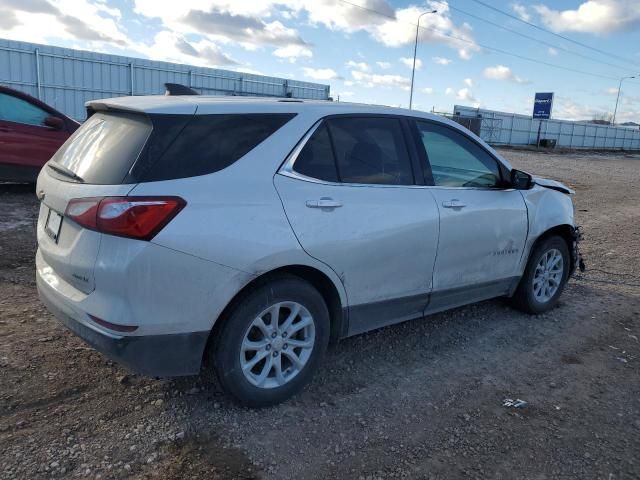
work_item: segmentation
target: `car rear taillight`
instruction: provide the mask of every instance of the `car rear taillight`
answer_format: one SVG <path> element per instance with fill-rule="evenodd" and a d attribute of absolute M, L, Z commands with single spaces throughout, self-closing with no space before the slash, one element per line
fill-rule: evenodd
<path fill-rule="evenodd" d="M 176 197 L 92 197 L 74 199 L 70 200 L 65 213 L 67 218 L 86 228 L 107 234 L 143 240 L 150 240 L 172 219 L 183 209 L 186 203 L 182 198 Z"/>

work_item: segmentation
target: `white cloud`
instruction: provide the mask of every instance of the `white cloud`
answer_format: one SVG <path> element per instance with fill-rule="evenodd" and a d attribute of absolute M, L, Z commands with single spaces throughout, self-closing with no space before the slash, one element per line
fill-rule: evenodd
<path fill-rule="evenodd" d="M 432 94 L 434 90 L 432 87 L 424 87 L 426 88 L 422 88 L 421 91 L 426 94 Z"/>
<path fill-rule="evenodd" d="M 362 30 L 367 30 L 390 20 L 387 17 L 394 17 L 396 10 L 384 0 L 360 0 L 358 4 L 366 8 L 362 8 L 337 0 L 295 0 L 291 3 L 296 4 L 298 10 L 306 10 L 311 24 L 320 24 L 332 30 L 337 30 L 351 33 Z M 381 11 L 382 15 L 371 10 Z"/>
<path fill-rule="evenodd" d="M 432 57 L 433 62 L 439 65 L 448 65 L 452 63 L 452 60 L 448 58 L 436 56 L 434 57 Z"/>
<path fill-rule="evenodd" d="M 212 10 L 207 11 L 197 10 L 191 10 L 181 19 L 182 27 L 189 29 L 193 32 L 205 35 L 225 41 L 237 42 L 242 45 L 259 46 L 269 45 L 276 47 L 284 47 L 292 45 L 307 46 L 295 29 L 288 28 L 279 21 L 275 21 L 268 23 L 258 18 L 248 15 L 233 15 L 227 12 Z"/>
<path fill-rule="evenodd" d="M 533 6 L 545 25 L 556 32 L 571 31 L 588 33 L 603 34 L 620 31 L 629 31 L 640 28 L 640 1 L 636 0 L 586 0 L 575 9 L 555 10 L 544 5 L 537 5 Z"/>
<path fill-rule="evenodd" d="M 363 62 L 358 62 L 351 60 L 346 63 L 347 66 L 360 71 L 366 72 L 370 71 L 370 67 L 367 63 Z"/>
<path fill-rule="evenodd" d="M 557 56 L 558 54 L 558 50 L 552 47 L 549 47 L 547 51 L 550 56 Z"/>
<path fill-rule="evenodd" d="M 315 80 L 322 80 L 324 81 L 338 79 L 339 75 L 333 69 L 329 68 L 323 68 L 317 69 L 308 67 L 304 67 L 303 70 L 305 76 L 311 78 Z"/>
<path fill-rule="evenodd" d="M 238 72 L 240 72 L 257 75 L 266 75 L 264 72 L 257 70 L 247 66 L 240 66 L 236 67 L 232 67 L 232 69 Z"/>
<path fill-rule="evenodd" d="M 439 13 L 423 16 L 420 23 L 419 41 L 427 43 L 441 43 L 457 50 L 461 58 L 468 58 L 472 52 L 480 50 L 473 39 L 471 26 L 465 23 L 458 25 L 452 20 L 447 2 L 428 0 L 426 5 L 395 9 L 387 0 L 361 0 L 357 2 L 360 7 L 338 0 L 282 0 L 296 4 L 299 10 L 306 10 L 310 24 L 320 24 L 330 29 L 351 33 L 363 31 L 385 46 L 395 47 L 411 45 L 415 38 L 415 28 L 411 26 L 425 9 L 437 9 Z"/>
<path fill-rule="evenodd" d="M 447 87 L 445 90 L 445 95 L 450 96 L 454 96 L 458 100 L 474 103 L 474 106 L 479 103 L 477 99 L 469 88 L 465 87 L 456 91 L 453 87 Z"/>
<path fill-rule="evenodd" d="M 617 95 L 618 93 L 618 88 L 616 87 L 606 88 L 606 93 L 610 95 Z"/>
<path fill-rule="evenodd" d="M 297 59 L 302 58 L 311 58 L 313 55 L 312 51 L 307 47 L 299 45 L 288 45 L 288 46 L 277 48 L 279 49 L 274 50 L 273 55 L 277 57 L 282 58 L 288 59 L 291 63 L 295 63 Z"/>
<path fill-rule="evenodd" d="M 175 2 L 168 2 L 153 0 L 134 0 L 134 12 L 140 16 L 159 20 L 163 29 L 188 38 L 207 40 L 218 45 L 235 44 L 249 51 L 254 51 L 268 47 L 273 48 L 272 54 L 279 58 L 286 59 L 293 63 L 302 58 L 313 58 L 312 45 L 304 41 L 296 29 L 287 26 L 273 17 L 277 16 L 283 19 L 294 17 L 299 9 L 287 9 L 288 3 L 297 3 L 293 0 L 258 0 L 250 2 L 239 2 L 231 0 L 182 0 Z M 156 51 L 151 58 L 163 58 L 163 51 Z"/>
<path fill-rule="evenodd" d="M 557 95 L 554 100 L 554 107 L 553 116 L 558 119 L 573 120 L 608 119 L 612 116 L 612 110 L 605 106 L 589 106 L 581 102 L 577 102 L 572 99 Z M 615 120 L 618 121 L 619 117 Z"/>
<path fill-rule="evenodd" d="M 475 102 L 476 100 L 471 91 L 467 88 L 461 88 L 456 95 L 456 98 L 457 96 L 459 100 L 467 100 Z"/>
<path fill-rule="evenodd" d="M 408 90 L 410 86 L 410 79 L 399 75 L 381 74 L 374 74 L 363 72 L 356 70 L 352 70 L 351 74 L 355 81 L 366 87 L 382 86 L 383 87 L 393 87 L 400 88 L 404 90 Z"/>
<path fill-rule="evenodd" d="M 424 8 L 437 8 L 439 13 L 422 17 L 419 38 L 420 43 L 437 43 L 456 49 L 460 58 L 467 59 L 478 50 L 470 24 L 454 21 L 446 1 L 426 0 L 425 5 L 396 8 L 387 0 L 356 0 L 362 8 L 339 0 L 257 0 L 240 2 L 236 0 L 182 0 L 174 2 L 151 0 L 133 0 L 133 22 L 155 29 L 155 33 L 146 35 L 144 40 L 132 40 L 123 19 L 123 12 L 106 0 L 0 0 L 0 37 L 47 43 L 71 45 L 76 41 L 78 47 L 126 54 L 139 53 L 152 59 L 182 61 L 203 65 L 235 65 L 235 61 L 224 51 L 225 45 L 239 46 L 250 51 L 266 49 L 276 57 L 292 61 L 313 58 L 314 46 L 304 39 L 292 22 L 307 23 L 346 33 L 363 32 L 384 46 L 400 47 L 413 44 L 415 30 L 411 25 Z M 392 68 L 390 62 L 375 62 L 380 69 Z"/>
<path fill-rule="evenodd" d="M 354 92 L 350 91 L 337 91 L 333 94 L 334 98 L 336 98 L 340 97 L 341 99 L 344 98 L 349 98 L 354 96 Z"/>
<path fill-rule="evenodd" d="M 469 88 L 463 88 L 459 90 L 458 90 L 456 94 L 456 99 L 464 101 L 477 102 L 477 100 Z"/>
<path fill-rule="evenodd" d="M 182 36 L 168 30 L 164 30 L 156 34 L 151 45 L 138 44 L 134 48 L 146 56 L 152 58 L 158 58 L 158 51 L 164 60 L 182 63 L 187 63 L 201 66 L 212 67 L 225 67 L 237 65 L 237 62 L 222 52 L 216 44 L 208 40 L 204 39 L 197 42 L 189 42 Z"/>
<path fill-rule="evenodd" d="M 514 3 L 510 5 L 512 9 L 521 20 L 528 22 L 532 19 L 526 7 L 518 3 Z"/>
<path fill-rule="evenodd" d="M 117 48 L 124 48 L 132 45 L 118 21 L 120 13 L 118 9 L 107 7 L 102 4 L 97 4 L 84 0 L 59 0 L 53 3 L 43 0 L 0 0 L 0 37 L 43 43 L 50 43 L 52 38 L 64 40 L 82 42 L 85 49 L 98 49 L 106 45 L 111 45 Z"/>
<path fill-rule="evenodd" d="M 463 83 L 469 87 L 473 87 L 473 80 L 470 78 L 465 78 Z"/>
<path fill-rule="evenodd" d="M 531 83 L 526 79 L 515 75 L 509 67 L 502 65 L 495 65 L 497 66 L 489 67 L 485 68 L 483 72 L 484 77 L 489 79 L 496 80 L 510 81 L 515 83 L 522 84 Z"/>
<path fill-rule="evenodd" d="M 471 25 L 464 23 L 456 25 L 451 18 L 448 3 L 429 0 L 426 4 L 426 9 L 437 9 L 439 13 L 422 16 L 420 23 L 419 41 L 426 43 L 440 43 L 445 44 L 457 50 L 460 58 L 469 59 L 472 53 L 480 49 L 473 38 Z M 395 10 L 395 20 L 388 20 L 381 24 L 375 25 L 371 30 L 372 36 L 386 46 L 398 47 L 412 44 L 415 39 L 415 30 L 406 24 L 414 24 L 419 15 L 425 11 L 425 6 L 410 6 Z"/>
<path fill-rule="evenodd" d="M 409 68 L 413 68 L 413 58 L 405 57 L 401 57 L 399 60 L 400 62 Z M 422 62 L 420 59 L 416 59 L 415 64 L 415 69 L 419 71 L 422 67 Z"/>

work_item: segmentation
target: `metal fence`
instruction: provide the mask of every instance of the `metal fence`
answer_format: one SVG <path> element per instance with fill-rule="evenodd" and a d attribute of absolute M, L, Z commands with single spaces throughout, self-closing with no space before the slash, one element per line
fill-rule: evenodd
<path fill-rule="evenodd" d="M 216 69 L 113 55 L 0 39 L 0 83 L 25 92 L 40 99 L 73 118 L 83 120 L 86 115 L 84 103 L 91 100 L 118 96 L 164 94 L 164 83 L 181 83 L 209 95 L 238 95 L 271 96 L 326 100 L 329 96 L 329 85 Z"/>
<path fill-rule="evenodd" d="M 454 117 L 480 119 L 479 136 L 489 143 L 493 144 L 514 145 L 536 145 L 538 139 L 555 141 L 556 145 L 560 147 L 579 149 L 605 149 L 640 150 L 640 130 L 632 127 L 613 126 L 561 120 L 538 120 L 528 116 L 455 105 L 454 110 Z"/>

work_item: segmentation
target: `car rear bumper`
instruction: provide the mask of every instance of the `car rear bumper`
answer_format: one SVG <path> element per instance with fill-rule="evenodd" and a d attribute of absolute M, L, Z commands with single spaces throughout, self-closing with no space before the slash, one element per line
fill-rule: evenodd
<path fill-rule="evenodd" d="M 199 374 L 203 355 L 208 336 L 208 331 L 158 335 L 124 336 L 102 331 L 90 324 L 88 315 L 77 310 L 72 301 L 65 299 L 64 295 L 57 291 L 43 279 L 41 275 L 37 273 L 37 282 L 39 297 L 50 312 L 55 316 L 68 328 L 94 348 L 113 360 L 134 372 L 147 376 L 168 377 Z"/>

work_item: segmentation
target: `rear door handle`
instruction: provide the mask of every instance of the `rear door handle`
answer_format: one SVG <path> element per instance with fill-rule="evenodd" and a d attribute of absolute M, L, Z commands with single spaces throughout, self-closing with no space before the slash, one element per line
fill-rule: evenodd
<path fill-rule="evenodd" d="M 310 200 L 306 201 L 306 207 L 311 208 L 332 209 L 342 207 L 342 203 L 339 202 L 330 198 L 322 198 L 318 200 Z"/>
<path fill-rule="evenodd" d="M 441 205 L 445 208 L 460 209 L 466 207 L 466 204 L 465 204 L 461 202 L 457 199 L 453 199 L 449 201 L 443 201 Z"/>

